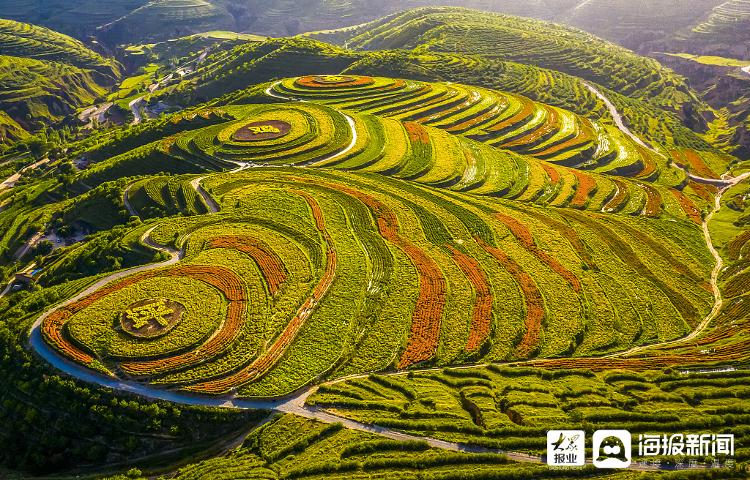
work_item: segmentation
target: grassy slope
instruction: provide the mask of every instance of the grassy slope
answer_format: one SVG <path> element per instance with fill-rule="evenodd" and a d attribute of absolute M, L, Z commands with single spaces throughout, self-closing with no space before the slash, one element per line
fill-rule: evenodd
<path fill-rule="evenodd" d="M 588 79 L 620 93 L 651 102 L 665 109 L 679 112 L 687 103 L 698 110 L 702 108 L 696 96 L 680 77 L 653 60 L 641 57 L 625 49 L 599 39 L 582 31 L 538 21 L 468 10 L 444 8 L 428 8 L 413 10 L 383 18 L 358 29 L 348 32 L 347 38 L 334 38 L 339 43 L 344 43 L 353 48 L 373 50 L 399 48 L 466 53 L 536 65 L 560 71 Z"/>
<path fill-rule="evenodd" d="M 0 107 L 17 125 L 4 122 L 7 130 L 15 129 L 14 137 L 19 137 L 18 125 L 29 131 L 33 131 L 51 123 L 57 122 L 80 107 L 89 105 L 106 92 L 106 88 L 116 82 L 120 75 L 120 66 L 114 61 L 107 59 L 85 47 L 82 43 L 72 38 L 45 28 L 8 20 L 0 20 L 0 98 Z"/>

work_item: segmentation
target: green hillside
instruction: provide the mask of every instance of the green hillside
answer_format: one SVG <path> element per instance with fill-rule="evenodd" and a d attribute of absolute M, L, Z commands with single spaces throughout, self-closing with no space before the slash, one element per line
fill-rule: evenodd
<path fill-rule="evenodd" d="M 29 134 L 22 127 L 5 112 L 0 112 L 0 145 L 14 142 L 26 138 Z"/>
<path fill-rule="evenodd" d="M 160 96 L 170 103 L 189 105 L 211 98 L 228 95 L 217 102 L 237 101 L 254 102 L 258 100 L 258 90 L 246 86 L 282 77 L 313 73 L 339 73 L 408 78 L 429 81 L 445 81 L 465 83 L 517 93 L 538 101 L 567 109 L 588 117 L 608 121 L 609 114 L 601 99 L 592 93 L 582 79 L 571 75 L 530 65 L 492 58 L 445 53 L 420 53 L 409 51 L 351 51 L 301 37 L 287 39 L 271 39 L 264 42 L 240 45 L 231 50 L 221 49 L 212 50 L 195 73 L 187 75 L 179 82 L 166 88 Z M 676 114 L 665 112 L 648 101 L 638 100 L 608 90 L 607 95 L 615 103 L 632 130 L 647 141 L 661 144 L 668 148 L 687 148 L 710 149 L 706 142 L 683 124 Z"/>
<path fill-rule="evenodd" d="M 0 17 L 37 25 L 42 25 L 57 31 L 80 38 L 84 38 L 93 33 L 97 27 L 112 21 L 147 3 L 147 0 L 84 0 L 73 2 L 65 0 L 8 0 L 0 3 Z"/>
<path fill-rule="evenodd" d="M 147 40 L 175 38 L 190 34 L 213 30 L 232 30 L 237 28 L 233 16 L 218 2 L 210 2 L 206 0 L 152 0 L 110 23 L 97 28 L 97 36 L 111 44 L 132 43 L 134 38 Z"/>
<path fill-rule="evenodd" d="M 59 120 L 82 106 L 91 104 L 107 90 L 96 82 L 96 76 L 93 72 L 69 65 L 16 57 L 0 56 L 0 108 L 7 114 L 26 129 L 32 131 L 40 128 L 45 124 Z"/>
<path fill-rule="evenodd" d="M 3 120 L 3 130 L 7 133 L 2 137 L 5 142 L 25 136 L 18 128 L 33 132 L 58 121 L 82 107 L 90 105 L 105 94 L 108 88 L 117 82 L 121 74 L 121 67 L 113 60 L 107 59 L 87 48 L 79 41 L 48 29 L 8 20 L 0 20 L 0 110 L 13 121 Z"/>
<path fill-rule="evenodd" d="M 681 0 L 590 0 L 556 17 L 555 21 L 577 27 L 637 51 L 651 53 L 641 48 L 645 43 L 673 37 L 674 35 L 688 30 L 710 13 L 711 9 L 722 3 L 722 0 L 692 0 L 687 4 Z"/>
<path fill-rule="evenodd" d="M 351 48 L 373 50 L 402 48 L 422 51 L 455 52 L 530 64 L 585 78 L 624 95 L 651 102 L 664 109 L 681 113 L 687 105 L 698 113 L 702 110 L 701 102 L 683 79 L 658 63 L 579 30 L 523 18 L 504 16 L 469 10 L 445 8 L 425 8 L 393 15 L 346 32 L 345 37 L 336 33 L 313 35 L 323 40 L 330 39 Z"/>
<path fill-rule="evenodd" d="M 89 70 L 94 70 L 109 78 L 113 83 L 119 73 L 118 67 L 113 60 L 105 58 L 89 49 L 77 40 L 46 28 L 4 19 L 0 19 L 0 51 L 2 55 L 29 58 L 44 61 L 52 61 L 66 64 Z"/>
<path fill-rule="evenodd" d="M 594 36 L 614 23 L 612 37 L 645 47 L 703 35 L 708 46 L 715 34 L 689 31 L 722 0 L 699 0 L 690 8 L 668 0 L 628 3 L 623 0 L 448 0 L 448 4 L 502 10 L 505 15 L 455 7 L 422 7 L 427 0 L 267 0 L 82 0 L 8 0 L 0 12 L 62 26 L 82 40 L 13 20 L 0 21 L 0 391 L 0 479 L 195 480 L 415 480 L 740 480 L 750 468 L 750 162 L 743 157 L 748 82 L 739 53 L 732 63 L 685 49 L 659 49 L 666 62 L 686 62 L 704 74 L 699 84 L 644 56 Z M 584 430 L 586 459 L 592 459 L 595 430 L 624 428 L 633 434 L 633 463 L 626 469 L 548 468 L 548 430 Z M 642 455 L 637 443 L 641 435 L 734 435 L 731 451 Z M 711 25 L 732 25 L 742 2 L 726 2 Z M 295 34 L 311 27 L 316 32 L 278 38 L 229 31 Z M 592 33 L 552 22 L 595 24 Z M 719 67 L 726 81 L 711 80 Z"/>
<path fill-rule="evenodd" d="M 144 218 L 165 217 L 150 234 L 151 241 L 186 251 L 178 266 L 128 277 L 55 312 L 42 326 L 47 342 L 66 357 L 102 371 L 123 371 L 132 377 L 203 393 L 266 396 L 288 393 L 320 375 L 336 376 L 421 365 L 450 365 L 471 360 L 504 360 L 600 354 L 684 336 L 710 310 L 711 298 L 705 280 L 709 263 L 698 224 L 705 203 L 689 188 L 656 165 L 646 166 L 633 147 L 633 158 L 611 158 L 601 167 L 589 160 L 564 161 L 584 152 L 627 151 L 611 130 L 593 135 L 599 127 L 571 114 L 510 95 L 455 85 L 432 85 L 383 78 L 310 76 L 282 81 L 269 92 L 309 100 L 292 104 L 227 106 L 172 116 L 130 139 L 120 137 L 121 145 L 141 145 L 114 155 L 86 154 L 104 158 L 76 176 L 80 185 L 95 186 L 130 175 L 199 173 L 203 176 L 153 177 L 130 184 L 125 195 L 130 212 Z M 111 330 L 110 314 L 137 300 L 146 302 L 155 295 L 171 299 L 186 308 L 180 324 L 158 341 L 143 343 Z M 615 297 L 614 277 L 630 300 L 606 305 L 597 299 Z M 190 292 L 201 292 L 202 323 L 196 323 L 198 307 Z M 369 103 L 368 114 L 354 114 L 356 103 Z M 335 103 L 346 111 L 323 106 L 318 102 Z M 204 283 L 224 293 L 210 295 Z M 263 343 L 252 331 L 265 330 Z M 641 305 L 637 315 L 629 302 Z M 238 167 L 253 168 L 213 174 Z"/>

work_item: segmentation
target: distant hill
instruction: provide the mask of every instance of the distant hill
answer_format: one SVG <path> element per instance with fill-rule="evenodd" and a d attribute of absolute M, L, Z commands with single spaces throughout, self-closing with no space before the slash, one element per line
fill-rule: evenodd
<path fill-rule="evenodd" d="M 725 11 L 732 12 L 734 3 L 744 8 L 742 1 L 700 0 L 688 2 L 681 0 L 533 0 L 521 2 L 513 0 L 443 0 L 439 2 L 427 0 L 307 0 L 303 2 L 288 0 L 247 1 L 242 0 L 82 0 L 73 3 L 59 0 L 9 0 L 0 4 L 0 16 L 47 26 L 81 38 L 95 34 L 108 43 L 156 41 L 206 30 L 225 29 L 250 32 L 272 36 L 288 36 L 310 31 L 334 29 L 356 25 L 407 9 L 436 5 L 464 7 L 553 21 L 579 27 L 636 50 L 646 42 L 671 38 L 681 32 L 686 32 L 707 19 L 713 8 L 722 5 L 720 15 L 726 17 Z"/>
<path fill-rule="evenodd" d="M 646 58 L 580 30 L 535 20 L 464 9 L 436 7 L 413 10 L 388 16 L 357 28 L 314 34 L 315 38 L 345 45 L 350 48 L 371 50 L 388 49 L 413 49 L 420 52 L 454 52 L 533 65 L 581 77 L 599 84 L 624 95 L 649 101 L 660 107 L 680 114 L 691 127 L 700 127 L 702 105 L 694 92 L 689 88 L 684 79 L 654 60 Z"/>
<path fill-rule="evenodd" d="M 92 34 L 98 26 L 108 23 L 120 17 L 145 4 L 148 0 L 78 0 L 73 2 L 65 0 L 4 0 L 0 5 L 0 17 L 45 26 L 66 34 L 82 38 Z"/>
<path fill-rule="evenodd" d="M 25 137 L 24 131 L 32 132 L 46 125 L 56 122 L 81 107 L 92 103 L 106 92 L 107 87 L 116 83 L 121 75 L 121 68 L 115 61 L 105 58 L 84 46 L 80 41 L 49 29 L 9 20 L 0 20 L 0 109 L 4 113 L 0 120 L 0 143 Z"/>
<path fill-rule="evenodd" d="M 731 0 L 723 3 L 715 8 L 706 19 L 697 25 L 693 30 L 694 34 L 692 38 L 697 38 L 702 39 L 708 42 L 715 42 L 719 41 L 730 42 L 745 50 L 745 54 L 750 53 L 750 47 L 746 44 L 750 39 L 750 1 L 746 0 Z"/>

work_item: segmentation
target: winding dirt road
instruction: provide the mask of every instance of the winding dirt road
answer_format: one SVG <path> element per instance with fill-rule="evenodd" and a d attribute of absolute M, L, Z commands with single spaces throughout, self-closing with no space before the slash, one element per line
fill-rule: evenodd
<path fill-rule="evenodd" d="M 207 191 L 202 187 L 201 182 L 206 177 L 198 177 L 190 182 L 190 184 L 197 193 L 201 196 L 208 208 L 211 213 L 217 213 L 220 209 L 219 205 Z M 234 171 L 239 171 L 243 169 L 241 167 Z"/>
<path fill-rule="evenodd" d="M 718 285 L 718 277 L 723 267 L 723 260 L 713 243 L 709 228 L 710 221 L 721 208 L 721 200 L 724 193 L 730 188 L 750 176 L 750 172 L 734 177 L 722 176 L 721 180 L 704 178 L 695 176 L 686 171 L 687 175 L 694 180 L 714 184 L 720 188 L 715 198 L 713 207 L 702 223 L 702 227 L 705 243 L 717 263 L 712 272 L 710 282 L 715 301 L 711 311 L 688 336 L 672 341 L 635 347 L 625 351 L 605 356 L 605 358 L 613 358 L 629 356 L 651 348 L 670 346 L 690 341 L 699 336 L 719 313 L 723 305 L 723 298 Z M 663 154 L 644 142 L 625 125 L 622 117 L 614 105 L 603 93 L 587 82 L 583 82 L 588 89 L 603 101 L 620 130 L 638 144 L 663 157 Z"/>

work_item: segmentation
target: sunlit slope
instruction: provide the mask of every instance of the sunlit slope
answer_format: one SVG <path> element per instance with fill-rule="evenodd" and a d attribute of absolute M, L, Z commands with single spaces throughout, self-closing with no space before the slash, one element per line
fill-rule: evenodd
<path fill-rule="evenodd" d="M 8 131 L 17 130 L 17 125 L 31 132 L 62 119 L 79 108 L 91 104 L 105 93 L 108 86 L 113 85 L 120 76 L 120 67 L 115 61 L 107 59 L 87 48 L 80 42 L 72 38 L 45 28 L 8 20 L 0 20 L 0 109 L 18 125 L 6 123 Z M 4 136 L 5 141 L 20 137 L 18 133 Z"/>
<path fill-rule="evenodd" d="M 411 121 L 402 121 L 370 115 L 347 114 L 319 105 L 302 103 L 285 106 L 230 106 L 204 111 L 189 118 L 181 116 L 161 126 L 156 132 L 178 132 L 156 140 L 152 134 L 125 140 L 131 150 L 107 149 L 102 161 L 81 173 L 81 181 L 87 185 L 95 185 L 127 175 L 155 173 L 169 171 L 180 173 L 212 171 L 246 165 L 300 165 L 375 172 L 432 186 L 543 205 L 656 217 L 667 215 L 699 222 L 702 200 L 696 196 L 692 199 L 681 191 L 685 183 L 684 178 L 673 187 L 651 183 L 645 180 L 588 171 L 494 147 Z M 263 121 L 279 117 L 295 127 L 283 139 L 268 145 L 233 140 L 233 131 L 254 120 Z M 95 150 L 88 154 L 95 159 L 100 156 Z"/>
<path fill-rule="evenodd" d="M 684 174 L 667 164 L 667 158 L 637 144 L 615 127 L 594 122 L 565 110 L 534 102 L 525 97 L 452 83 L 429 83 L 369 77 L 340 76 L 336 77 L 303 77 L 285 80 L 271 87 L 274 94 L 282 97 L 324 102 L 345 109 L 361 111 L 406 121 L 412 121 L 440 128 L 496 147 L 521 153 L 552 163 L 621 176 L 629 176 L 652 181 L 659 179 L 668 185 L 678 185 L 684 181 Z M 327 81 L 326 78 L 338 78 L 342 81 Z"/>
<path fill-rule="evenodd" d="M 578 170 L 484 144 L 413 122 L 342 111 L 310 103 L 230 106 L 174 116 L 150 127 L 164 137 L 139 147 L 136 138 L 121 137 L 122 145 L 134 144 L 133 150 L 108 157 L 78 175 L 82 184 L 93 186 L 112 178 L 162 171 L 204 173 L 177 177 L 160 176 L 135 180 L 124 190 L 129 210 L 150 221 L 127 235 L 135 241 L 146 233 L 150 242 L 184 251 L 184 258 L 175 265 L 121 278 L 55 312 L 42 324 L 45 340 L 64 355 L 89 367 L 148 382 L 212 394 L 280 395 L 320 377 L 415 366 L 460 364 L 467 361 L 589 356 L 684 336 L 698 324 L 714 303 L 708 280 L 711 260 L 702 235 L 697 205 L 679 190 Z M 151 340 L 144 340 L 121 315 L 135 315 L 141 307 L 165 315 Z M 225 167 L 233 172 L 210 174 Z"/>
<path fill-rule="evenodd" d="M 652 59 L 646 58 L 580 30 L 530 19 L 454 8 L 425 8 L 392 15 L 347 32 L 346 38 L 339 35 L 328 37 L 349 47 L 369 50 L 403 48 L 424 51 L 453 52 L 484 56 L 531 64 L 575 75 L 593 81 L 622 94 L 649 100 L 663 108 L 679 112 L 684 104 L 692 104 L 699 107 L 700 102 L 682 78 Z M 323 41 L 327 35 L 320 35 Z"/>
<path fill-rule="evenodd" d="M 51 61 L 75 66 L 83 69 L 94 70 L 106 77 L 110 76 L 110 82 L 114 82 L 119 73 L 119 69 L 113 60 L 105 58 L 91 50 L 78 40 L 46 28 L 10 20 L 0 19 L 0 51 L 1 55 L 30 58 L 43 61 Z"/>
<path fill-rule="evenodd" d="M 107 90 L 96 82 L 97 75 L 93 72 L 65 64 L 16 57 L 0 56 L 0 109 L 29 131 L 39 128 L 44 124 L 58 120 L 82 106 L 93 103 L 95 99 L 103 95 Z"/>

